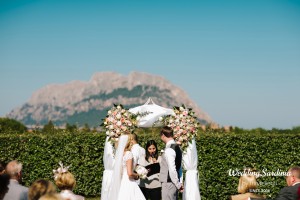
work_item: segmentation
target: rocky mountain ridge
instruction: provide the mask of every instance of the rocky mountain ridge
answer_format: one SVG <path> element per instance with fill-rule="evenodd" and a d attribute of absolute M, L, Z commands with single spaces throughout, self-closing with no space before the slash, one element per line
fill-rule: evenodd
<path fill-rule="evenodd" d="M 144 104 L 150 96 L 155 103 L 162 106 L 171 108 L 174 106 L 185 105 L 192 108 L 195 112 L 197 117 L 204 123 L 211 123 L 212 121 L 208 115 L 198 107 L 196 103 L 192 101 L 184 91 L 167 80 L 160 76 L 137 72 L 132 72 L 127 76 L 112 72 L 99 72 L 94 74 L 89 81 L 74 81 L 64 84 L 50 84 L 34 92 L 30 100 L 20 107 L 12 110 L 7 116 L 21 121 L 28 126 L 38 125 L 42 125 L 51 120 L 57 125 L 62 125 L 66 123 L 77 124 L 80 126 L 86 123 L 92 126 L 96 126 L 100 124 L 103 117 L 105 117 L 107 110 L 115 104 L 121 104 L 128 108 Z"/>

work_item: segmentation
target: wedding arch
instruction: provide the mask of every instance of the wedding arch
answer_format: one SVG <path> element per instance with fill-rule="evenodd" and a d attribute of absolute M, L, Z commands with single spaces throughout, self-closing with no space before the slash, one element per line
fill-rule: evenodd
<path fill-rule="evenodd" d="M 165 108 L 154 103 L 150 97 L 145 104 L 128 110 L 121 105 L 115 105 L 108 111 L 108 115 L 104 120 L 102 125 L 106 131 L 107 138 L 105 143 L 103 161 L 105 170 L 104 170 L 101 195 L 105 194 L 102 199 L 108 199 L 109 190 L 111 183 L 110 179 L 113 167 L 114 159 L 113 147 L 111 142 L 117 141 L 123 131 L 133 131 L 136 127 L 141 127 L 145 128 L 149 127 L 166 125 L 172 128 L 174 132 L 174 140 L 179 144 L 180 144 L 183 151 L 183 168 L 185 171 L 184 190 L 183 195 L 183 200 L 201 200 L 199 186 L 198 170 L 197 169 L 198 163 L 197 148 L 195 139 L 200 126 L 200 125 L 191 108 L 187 108 L 183 105 L 179 107 L 174 107 L 173 109 Z"/>
<path fill-rule="evenodd" d="M 134 114 L 143 113 L 147 113 L 141 116 L 137 122 L 138 127 L 144 127 L 144 128 L 156 126 L 168 125 L 177 130 L 174 134 L 177 135 L 177 142 L 181 142 L 184 149 L 183 156 L 183 168 L 186 170 L 185 175 L 183 199 L 186 200 L 201 200 L 199 187 L 198 172 L 197 168 L 198 164 L 197 146 L 195 140 L 194 135 L 199 127 L 197 127 L 197 119 L 193 115 L 192 110 L 184 107 L 174 107 L 174 109 L 165 108 L 155 104 L 150 97 L 145 104 L 128 110 Z M 157 124 L 161 118 L 162 122 Z M 163 118 L 168 115 L 170 117 Z M 179 121 L 176 125 L 175 121 Z M 189 121 L 190 123 L 186 122 Z"/>

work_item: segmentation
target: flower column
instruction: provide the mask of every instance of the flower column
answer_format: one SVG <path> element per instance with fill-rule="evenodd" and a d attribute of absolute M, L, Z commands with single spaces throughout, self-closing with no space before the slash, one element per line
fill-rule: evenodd
<path fill-rule="evenodd" d="M 183 166 L 186 171 L 185 176 L 185 182 L 183 196 L 184 200 L 201 200 L 199 189 L 198 175 L 197 166 L 198 161 L 196 145 L 195 138 L 199 129 L 200 125 L 191 108 L 187 108 L 186 109 L 184 105 L 180 107 L 174 107 L 174 115 L 167 116 L 162 119 L 164 124 L 172 128 L 174 133 L 174 139 L 180 146 L 183 151 Z"/>

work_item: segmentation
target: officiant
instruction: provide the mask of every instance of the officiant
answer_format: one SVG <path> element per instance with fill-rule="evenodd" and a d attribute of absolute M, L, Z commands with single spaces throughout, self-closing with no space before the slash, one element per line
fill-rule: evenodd
<path fill-rule="evenodd" d="M 157 147 L 157 143 L 153 140 L 148 140 L 145 147 L 146 152 L 145 156 L 141 158 L 140 163 L 140 165 L 144 166 L 145 168 L 149 170 L 148 174 L 146 179 L 141 179 L 140 182 L 140 187 L 146 199 L 155 200 L 160 200 L 161 198 L 161 184 L 159 180 L 160 164 L 161 160 L 161 156 L 159 156 Z"/>

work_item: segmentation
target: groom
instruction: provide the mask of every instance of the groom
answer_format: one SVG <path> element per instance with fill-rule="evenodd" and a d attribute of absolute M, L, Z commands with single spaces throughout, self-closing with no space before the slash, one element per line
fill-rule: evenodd
<path fill-rule="evenodd" d="M 145 149 L 141 147 L 138 143 L 138 138 L 136 134 L 134 132 L 132 135 L 132 143 L 133 145 L 131 151 L 133 155 L 133 167 L 135 168 L 140 162 L 140 158 L 145 156 Z"/>
<path fill-rule="evenodd" d="M 139 163 L 140 165 L 140 159 L 143 157 L 145 157 L 145 149 L 138 144 L 138 138 L 136 134 L 134 133 L 132 133 L 132 141 L 133 147 L 132 145 L 131 151 L 133 155 L 133 169 L 135 169 L 135 168 Z M 138 180 L 136 181 L 139 186 L 140 184 L 140 180 Z"/>
<path fill-rule="evenodd" d="M 162 182 L 162 199 L 165 200 L 177 200 L 178 198 L 178 190 L 183 193 L 183 185 L 179 182 L 180 176 L 182 156 L 182 153 L 179 146 L 176 144 L 173 138 L 173 131 L 170 127 L 166 126 L 164 127 L 163 127 L 160 133 L 161 137 L 161 139 L 166 145 L 166 147 L 162 156 L 162 160 L 160 164 L 160 182 Z"/>

